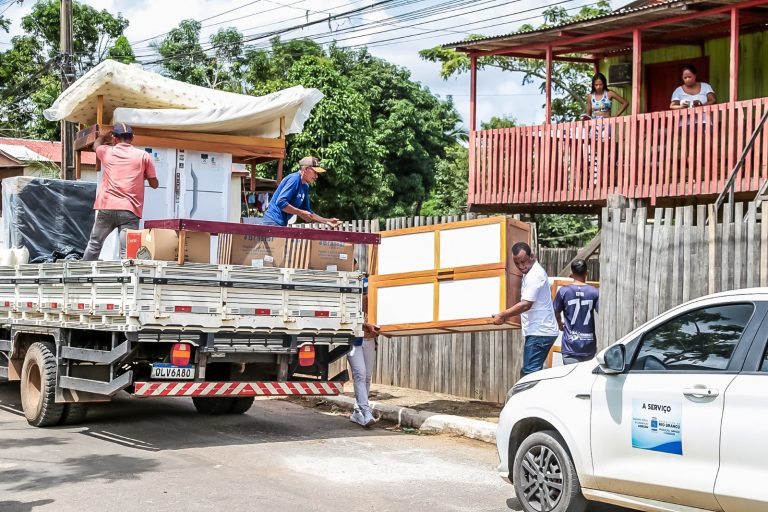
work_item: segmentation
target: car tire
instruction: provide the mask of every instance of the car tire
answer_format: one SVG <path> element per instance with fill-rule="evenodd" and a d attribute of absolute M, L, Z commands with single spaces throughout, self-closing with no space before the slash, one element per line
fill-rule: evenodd
<path fill-rule="evenodd" d="M 513 465 L 513 482 L 517 498 L 526 512 L 583 512 L 586 508 L 587 502 L 582 493 L 577 473 L 570 454 L 562 437 L 556 431 L 540 431 L 532 434 L 523 440 L 516 452 Z"/>
<path fill-rule="evenodd" d="M 233 397 L 193 397 L 192 400 L 197 411 L 202 414 L 211 415 L 219 415 L 228 414 L 233 404 Z"/>
<path fill-rule="evenodd" d="M 38 427 L 45 427 L 55 425 L 59 422 L 64 410 L 64 404 L 56 404 L 55 395 L 57 368 L 54 344 L 37 342 L 30 345 L 25 355 L 21 375 L 21 398 L 23 412 L 29 424 Z"/>

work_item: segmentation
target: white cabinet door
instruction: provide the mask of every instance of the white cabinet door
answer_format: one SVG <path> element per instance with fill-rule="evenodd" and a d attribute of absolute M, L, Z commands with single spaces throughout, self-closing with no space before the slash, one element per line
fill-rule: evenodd
<path fill-rule="evenodd" d="M 206 153 L 191 151 L 186 151 L 184 171 L 181 180 L 182 193 L 180 203 L 180 212 L 183 212 L 182 217 L 210 221 L 228 221 L 232 162 L 231 155 L 218 153 Z"/>
<path fill-rule="evenodd" d="M 601 375 L 596 379 L 592 395 L 591 441 L 595 478 L 600 489 L 626 495 L 642 497 L 709 510 L 720 510 L 713 490 L 719 467 L 721 426 L 725 391 L 737 376 L 739 356 L 731 360 L 754 311 L 753 304 L 720 304 L 689 310 L 654 325 L 640 338 L 637 353 L 630 369 L 620 375 Z"/>
<path fill-rule="evenodd" d="M 174 149 L 137 146 L 151 155 L 156 171 L 159 184 L 158 189 L 153 189 L 145 182 L 145 199 L 142 220 L 153 220 L 174 218 L 174 195 L 176 167 L 176 150 Z"/>
<path fill-rule="evenodd" d="M 726 392 L 721 434 L 721 446 L 720 467 L 714 492 L 725 512 L 765 512 L 768 507 L 768 445 L 765 440 L 766 426 L 768 422 L 768 373 L 741 375 L 736 378 Z"/>

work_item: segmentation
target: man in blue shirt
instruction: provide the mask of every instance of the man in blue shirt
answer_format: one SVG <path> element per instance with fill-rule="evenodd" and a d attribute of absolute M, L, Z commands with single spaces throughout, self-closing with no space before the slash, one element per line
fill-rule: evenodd
<path fill-rule="evenodd" d="M 319 174 L 326 171 L 319 166 L 319 159 L 312 157 L 304 157 L 299 162 L 299 170 L 287 176 L 282 180 L 269 203 L 263 219 L 262 225 L 286 226 L 291 216 L 296 215 L 308 223 L 315 222 L 327 224 L 333 228 L 341 224 L 338 218 L 325 218 L 314 213 L 311 209 L 309 195 L 309 185 L 314 183 L 317 179 Z"/>
<path fill-rule="evenodd" d="M 559 288 L 554 303 L 555 315 L 560 328 L 563 332 L 561 348 L 562 359 L 564 364 L 571 364 L 590 360 L 595 357 L 597 346 L 595 331 L 595 314 L 598 310 L 599 291 L 586 283 L 587 277 L 587 263 L 582 259 L 575 259 L 571 265 L 573 283 Z"/>

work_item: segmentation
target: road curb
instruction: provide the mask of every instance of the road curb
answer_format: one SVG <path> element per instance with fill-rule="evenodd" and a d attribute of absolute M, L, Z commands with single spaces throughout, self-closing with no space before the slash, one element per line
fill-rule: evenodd
<path fill-rule="evenodd" d="M 416 429 L 424 433 L 439 433 L 456 435 L 495 444 L 497 427 L 495 423 L 452 415 L 434 413 L 427 411 L 419 411 L 409 408 L 389 405 L 371 401 L 370 404 L 375 416 L 395 423 L 403 427 Z M 355 406 L 355 399 L 340 394 L 339 396 L 305 397 L 314 402 L 324 401 L 351 412 Z"/>

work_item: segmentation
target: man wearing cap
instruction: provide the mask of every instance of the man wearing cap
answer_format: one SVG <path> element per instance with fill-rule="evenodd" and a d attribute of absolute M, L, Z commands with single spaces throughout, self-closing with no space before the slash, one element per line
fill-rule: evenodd
<path fill-rule="evenodd" d="M 94 205 L 96 217 L 83 260 L 88 261 L 96 260 L 107 237 L 114 229 L 118 229 L 121 257 L 125 256 L 126 229 L 138 229 L 144 206 L 144 185 L 145 179 L 154 190 L 159 186 L 154 165 L 149 154 L 132 146 L 133 134 L 131 127 L 123 123 L 117 123 L 111 132 L 100 134 L 92 146 L 101 163 L 102 177 Z M 115 139 L 115 145 L 104 144 L 111 136 Z"/>
<path fill-rule="evenodd" d="M 299 162 L 300 170 L 287 176 L 280 183 L 271 200 L 265 213 L 262 224 L 276 226 L 286 226 L 290 217 L 295 214 L 306 222 L 319 222 L 335 227 L 341 223 L 338 218 L 325 218 L 311 211 L 309 196 L 309 186 L 317 180 L 319 174 L 326 171 L 319 166 L 319 160 L 314 157 L 304 157 Z"/>

